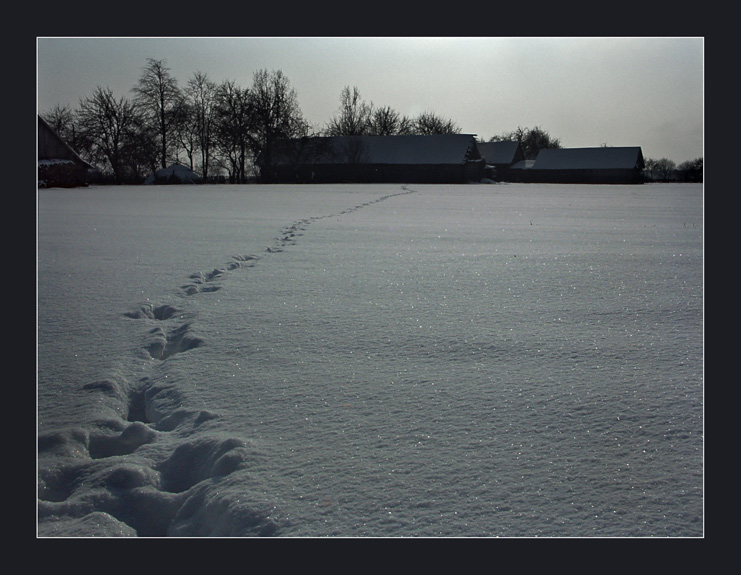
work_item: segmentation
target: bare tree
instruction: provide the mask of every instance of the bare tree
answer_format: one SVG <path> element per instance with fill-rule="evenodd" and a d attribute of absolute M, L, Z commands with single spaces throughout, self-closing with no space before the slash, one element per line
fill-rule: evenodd
<path fill-rule="evenodd" d="M 194 119 L 194 107 L 185 97 L 177 112 L 173 126 L 173 134 L 177 144 L 176 160 L 180 162 L 179 153 L 181 149 L 186 155 L 188 166 L 191 170 L 195 170 L 195 156 L 198 151 L 198 142 L 197 125 Z"/>
<path fill-rule="evenodd" d="M 347 85 L 341 93 L 340 102 L 340 106 L 336 116 L 330 120 L 325 131 L 326 135 L 331 136 L 354 136 L 367 135 L 370 130 L 373 111 L 373 107 L 372 103 L 367 103 L 362 100 L 359 90 L 355 87 L 351 90 Z"/>
<path fill-rule="evenodd" d="M 415 134 L 422 135 L 457 134 L 462 130 L 457 126 L 455 122 L 449 119 L 446 119 L 432 112 L 425 112 L 417 116 L 413 121 L 413 130 Z"/>
<path fill-rule="evenodd" d="M 134 118 L 131 129 L 127 133 L 124 158 L 128 168 L 128 172 L 133 181 L 142 181 L 146 176 L 155 172 L 158 168 L 159 147 L 153 128 L 135 106 L 134 111 Z"/>
<path fill-rule="evenodd" d="M 397 112 L 388 106 L 383 106 L 372 111 L 370 120 L 368 133 L 371 135 L 379 135 L 383 136 L 392 135 L 402 135 L 411 134 L 414 128 L 413 123 L 408 117 L 402 116 Z"/>
<path fill-rule="evenodd" d="M 194 143 L 200 153 L 201 169 L 201 174 L 204 179 L 208 177 L 214 134 L 215 108 L 217 85 L 209 79 L 206 74 L 197 71 L 188 82 L 185 94 L 189 110 L 189 120 L 194 139 Z"/>
<path fill-rule="evenodd" d="M 302 115 L 295 90 L 291 87 L 288 79 L 280 70 L 269 72 L 263 69 L 254 73 L 252 88 L 249 93 L 250 110 L 252 119 L 250 143 L 254 158 L 260 158 L 261 177 L 263 181 L 270 182 L 274 179 L 274 159 L 273 148 L 278 140 L 301 137 L 308 134 L 308 124 Z"/>
<path fill-rule="evenodd" d="M 107 164 L 112 171 L 116 181 L 120 182 L 125 180 L 127 175 L 126 170 L 129 163 L 126 157 L 127 149 L 136 126 L 136 113 L 134 105 L 125 98 L 116 99 L 110 89 L 97 87 L 91 96 L 81 100 L 78 115 L 80 139 L 86 143 L 85 148 L 92 160 Z"/>
<path fill-rule="evenodd" d="M 178 154 L 171 154 L 173 146 L 174 131 L 180 116 L 182 101 L 182 94 L 176 80 L 170 73 L 163 60 L 157 60 L 149 58 L 140 79 L 133 89 L 135 95 L 135 101 L 147 115 L 151 123 L 157 127 L 157 131 L 160 150 L 160 164 L 162 168 L 167 167 L 168 159 Z"/>
<path fill-rule="evenodd" d="M 75 114 L 68 105 L 60 106 L 58 103 L 55 107 L 41 114 L 43 118 L 52 129 L 76 151 L 75 140 L 76 136 L 75 119 Z"/>
<path fill-rule="evenodd" d="M 214 143 L 220 156 L 219 160 L 221 164 L 229 173 L 230 181 L 234 183 L 242 183 L 246 181 L 246 162 L 249 145 L 250 131 L 252 127 L 252 117 L 249 99 L 249 90 L 243 89 L 230 79 L 224 82 L 216 88 L 214 107 Z"/>

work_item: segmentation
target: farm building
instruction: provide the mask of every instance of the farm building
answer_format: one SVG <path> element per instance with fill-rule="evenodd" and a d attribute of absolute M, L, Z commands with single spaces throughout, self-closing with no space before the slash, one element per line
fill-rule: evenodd
<path fill-rule="evenodd" d="M 644 160 L 641 148 L 637 147 L 601 147 L 591 148 L 541 149 L 534 162 L 521 162 L 510 169 L 511 181 L 535 183 L 577 183 L 600 184 L 638 184 L 643 183 Z"/>
<path fill-rule="evenodd" d="M 191 184 L 199 183 L 201 180 L 199 176 L 191 170 L 185 166 L 177 164 L 173 164 L 165 168 L 156 171 L 145 179 L 144 185 L 168 185 Z"/>
<path fill-rule="evenodd" d="M 79 155 L 38 115 L 37 164 L 37 179 L 40 187 L 69 187 L 86 186 L 88 171 L 93 167 L 79 157 Z"/>
<path fill-rule="evenodd" d="M 466 134 L 448 134 L 444 135 L 362 136 L 318 137 L 284 140 L 276 146 L 271 174 L 265 162 L 260 162 L 263 179 L 281 182 L 346 183 L 465 183 L 471 181 L 478 181 L 482 178 L 484 164 L 479 153 L 474 136 Z"/>
<path fill-rule="evenodd" d="M 517 163 L 525 160 L 524 152 L 519 142 L 515 141 L 493 141 L 495 142 L 477 143 L 479 152 L 485 163 L 485 176 L 493 180 L 505 181 L 509 180 L 509 171 L 512 166 Z"/>

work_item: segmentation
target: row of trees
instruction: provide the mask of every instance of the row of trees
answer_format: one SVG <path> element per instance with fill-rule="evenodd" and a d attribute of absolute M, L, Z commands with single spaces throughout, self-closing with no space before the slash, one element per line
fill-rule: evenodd
<path fill-rule="evenodd" d="M 181 88 L 163 60 L 148 59 L 141 76 L 132 89 L 133 98 L 116 97 L 109 88 L 97 87 L 91 95 L 82 99 L 75 110 L 58 106 L 41 115 L 84 159 L 101 170 L 103 179 L 117 183 L 140 182 L 148 175 L 175 162 L 185 164 L 207 181 L 227 175 L 230 182 L 243 183 L 260 174 L 265 182 L 273 172 L 275 143 L 282 139 L 312 136 L 406 135 L 430 135 L 462 132 L 455 122 L 429 111 L 412 118 L 400 114 L 388 106 L 378 107 L 362 98 L 358 88 L 345 87 L 340 96 L 340 105 L 334 117 L 322 128 L 313 127 L 304 119 L 295 91 L 282 71 L 260 70 L 254 73 L 251 86 L 245 89 L 230 79 L 217 85 L 205 73 L 197 72 Z M 676 166 L 671 160 L 646 160 L 645 176 L 648 181 L 702 181 L 702 157 Z M 534 159 L 543 148 L 561 148 L 560 141 L 536 125 L 533 129 L 521 128 L 491 137 L 490 141 L 519 141 L 527 159 Z"/>
<path fill-rule="evenodd" d="M 162 60 L 149 59 L 136 85 L 132 87 L 133 98 L 116 97 L 109 88 L 97 87 L 91 95 L 82 99 L 77 110 L 57 106 L 42 116 L 83 158 L 101 169 L 105 177 L 117 183 L 140 181 L 147 175 L 174 162 L 184 163 L 207 180 L 214 175 L 226 172 L 231 182 L 245 182 L 248 178 L 256 157 L 263 156 L 270 162 L 272 141 L 278 138 L 302 136 L 308 134 L 309 126 L 302 116 L 295 91 L 281 71 L 271 72 L 264 70 L 255 72 L 251 88 L 242 88 L 232 80 L 217 84 L 198 71 L 182 89 Z"/>
<path fill-rule="evenodd" d="M 87 162 L 99 167 L 103 178 L 116 183 L 139 182 L 150 173 L 176 162 L 186 164 L 206 181 L 227 174 L 230 182 L 245 182 L 257 175 L 258 161 L 263 167 L 261 172 L 264 179 L 269 179 L 272 169 L 275 143 L 281 139 L 318 135 L 381 135 L 459 133 L 460 129 L 451 121 L 428 111 L 413 119 L 401 115 L 387 106 L 378 108 L 362 99 L 357 88 L 346 87 L 341 94 L 338 112 L 323 129 L 312 128 L 303 117 L 295 91 L 282 71 L 260 70 L 254 73 L 252 86 L 244 89 L 231 79 L 218 84 L 210 80 L 205 73 L 197 72 L 181 88 L 163 60 L 148 59 L 141 76 L 132 88 L 133 98 L 117 97 L 109 88 L 97 87 L 91 95 L 81 99 L 77 109 L 59 105 L 41 115 Z"/>
<path fill-rule="evenodd" d="M 703 158 L 698 158 L 694 160 L 684 162 L 677 165 L 674 161 L 664 158 L 658 160 L 646 158 L 644 162 L 645 166 L 643 173 L 646 181 L 651 182 L 703 182 Z"/>
<path fill-rule="evenodd" d="M 374 135 L 382 136 L 393 135 L 418 135 L 457 134 L 461 131 L 454 121 L 442 117 L 432 112 L 424 112 L 414 118 L 402 115 L 388 106 L 375 107 L 372 102 L 367 102 L 363 100 L 357 87 L 345 87 L 341 93 L 339 110 L 330 121 L 324 131 L 324 135 L 331 136 L 351 136 Z"/>

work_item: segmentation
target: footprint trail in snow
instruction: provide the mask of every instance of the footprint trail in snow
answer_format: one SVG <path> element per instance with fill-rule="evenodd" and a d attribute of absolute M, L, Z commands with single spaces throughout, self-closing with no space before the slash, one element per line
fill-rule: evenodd
<path fill-rule="evenodd" d="M 83 385 L 84 392 L 98 394 L 96 401 L 109 406 L 119 417 L 97 422 L 89 429 L 79 428 L 40 435 L 38 439 L 39 457 L 52 456 L 54 463 L 39 469 L 38 517 L 51 525 L 61 517 L 74 522 L 83 530 L 95 524 L 126 535 L 158 536 L 188 535 L 200 514 L 209 515 L 208 487 L 211 482 L 264 457 L 247 440 L 194 434 L 200 425 L 219 416 L 211 411 L 184 409 L 177 383 L 157 373 L 157 367 L 176 355 L 198 348 L 206 343 L 197 333 L 194 315 L 182 311 L 177 305 L 148 303 L 122 315 L 149 324 L 143 348 L 153 363 L 151 375 L 137 377 L 133 384 L 122 377 L 114 377 Z M 401 192 L 388 194 L 332 214 L 303 218 L 285 227 L 263 254 L 237 254 L 228 262 L 209 271 L 193 273 L 179 289 L 179 296 L 184 298 L 216 292 L 231 272 L 252 267 L 295 244 L 311 224 L 322 219 L 339 217 L 394 197 L 417 192 L 403 187 Z M 266 512 L 250 509 L 239 521 L 240 533 L 263 536 L 279 534 L 280 528 Z M 164 435 L 176 430 L 181 433 L 171 443 L 172 449 L 153 464 L 147 459 L 135 457 L 141 447 L 164 440 Z M 104 496 L 89 485 L 99 486 Z"/>

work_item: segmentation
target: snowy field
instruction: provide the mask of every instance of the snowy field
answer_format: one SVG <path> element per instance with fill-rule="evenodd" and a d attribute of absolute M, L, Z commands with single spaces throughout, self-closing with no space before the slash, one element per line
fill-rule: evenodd
<path fill-rule="evenodd" d="M 703 191 L 701 185 L 588 186 L 590 185 L 417 185 L 94 187 L 83 189 L 44 189 L 38 191 L 37 366 L 37 534 L 42 537 L 141 536 L 417 537 L 703 537 Z"/>

